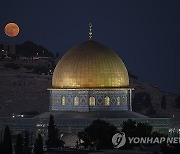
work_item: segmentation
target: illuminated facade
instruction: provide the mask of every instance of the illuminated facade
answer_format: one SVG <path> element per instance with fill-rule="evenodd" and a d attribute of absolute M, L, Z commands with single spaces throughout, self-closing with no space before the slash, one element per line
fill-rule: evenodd
<path fill-rule="evenodd" d="M 131 96 L 132 90 L 129 86 L 129 78 L 127 70 L 124 64 L 117 54 L 109 48 L 92 40 L 90 40 L 74 47 L 67 52 L 58 63 L 54 71 L 52 79 L 52 88 L 48 90 L 50 90 L 50 111 L 95 111 L 100 110 L 111 111 L 128 110 L 132 110 L 131 103 Z"/>

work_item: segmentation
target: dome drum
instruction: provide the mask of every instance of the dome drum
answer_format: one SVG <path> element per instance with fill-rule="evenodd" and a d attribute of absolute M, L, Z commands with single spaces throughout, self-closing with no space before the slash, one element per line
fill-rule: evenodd
<path fill-rule="evenodd" d="M 51 89 L 50 92 L 50 108 L 49 106 L 50 111 L 80 111 L 84 112 L 93 111 L 112 111 L 127 110 L 131 110 L 131 89 L 127 89 L 105 90 L 84 90 L 74 90 L 68 90 L 64 89 L 60 90 L 55 90 Z"/>

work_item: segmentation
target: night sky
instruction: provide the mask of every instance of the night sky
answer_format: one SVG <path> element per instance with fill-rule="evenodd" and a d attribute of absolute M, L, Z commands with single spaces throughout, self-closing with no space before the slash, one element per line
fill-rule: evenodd
<path fill-rule="evenodd" d="M 160 87 L 161 90 L 178 93 L 180 93 L 180 1 L 166 0 L 1 0 L 0 19 L 0 42 L 12 43 L 16 43 L 20 44 L 26 41 L 30 41 L 43 46 L 53 53 L 59 52 L 61 56 L 69 49 L 75 45 L 87 40 L 88 40 L 88 24 L 92 21 L 93 27 L 93 39 L 113 49 L 117 52 L 126 65 L 128 70 L 133 74 L 138 76 L 140 81 L 143 81 Z M 9 22 L 16 22 L 20 28 L 20 34 L 14 38 L 7 37 L 4 33 L 4 26 Z"/>

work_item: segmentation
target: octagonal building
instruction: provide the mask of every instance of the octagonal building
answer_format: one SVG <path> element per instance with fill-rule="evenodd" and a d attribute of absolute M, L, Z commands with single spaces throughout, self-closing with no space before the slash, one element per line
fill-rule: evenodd
<path fill-rule="evenodd" d="M 52 79 L 52 88 L 48 90 L 50 90 L 50 111 L 79 111 L 83 112 L 98 111 L 113 111 L 128 110 L 132 110 L 131 103 L 131 98 L 132 88 L 129 87 L 129 79 L 128 72 L 125 65 L 118 55 L 111 49 L 91 39 L 83 43 L 72 48 L 68 51 L 65 54 L 58 62 L 54 71 Z"/>

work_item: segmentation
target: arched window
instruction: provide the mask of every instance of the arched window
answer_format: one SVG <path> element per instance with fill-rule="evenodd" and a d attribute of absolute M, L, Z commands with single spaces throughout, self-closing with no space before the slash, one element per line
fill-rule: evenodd
<path fill-rule="evenodd" d="M 58 100 L 57 96 L 54 96 L 54 104 L 57 104 L 58 102 Z"/>
<path fill-rule="evenodd" d="M 61 101 L 62 106 L 64 106 L 66 101 L 65 96 L 62 96 Z"/>
<path fill-rule="evenodd" d="M 118 106 L 121 105 L 121 99 L 118 95 L 117 100 L 117 104 Z"/>
<path fill-rule="evenodd" d="M 79 104 L 79 98 L 76 96 L 74 99 L 74 106 L 78 106 Z"/>
<path fill-rule="evenodd" d="M 128 98 L 127 96 L 124 96 L 124 105 L 127 106 Z"/>
<path fill-rule="evenodd" d="M 127 97 L 128 96 L 124 95 L 122 97 L 123 106 L 127 106 Z"/>
<path fill-rule="evenodd" d="M 95 98 L 91 96 L 89 99 L 90 106 L 95 106 Z"/>
<path fill-rule="evenodd" d="M 110 104 L 110 99 L 107 95 L 105 98 L 105 106 L 109 106 Z"/>

